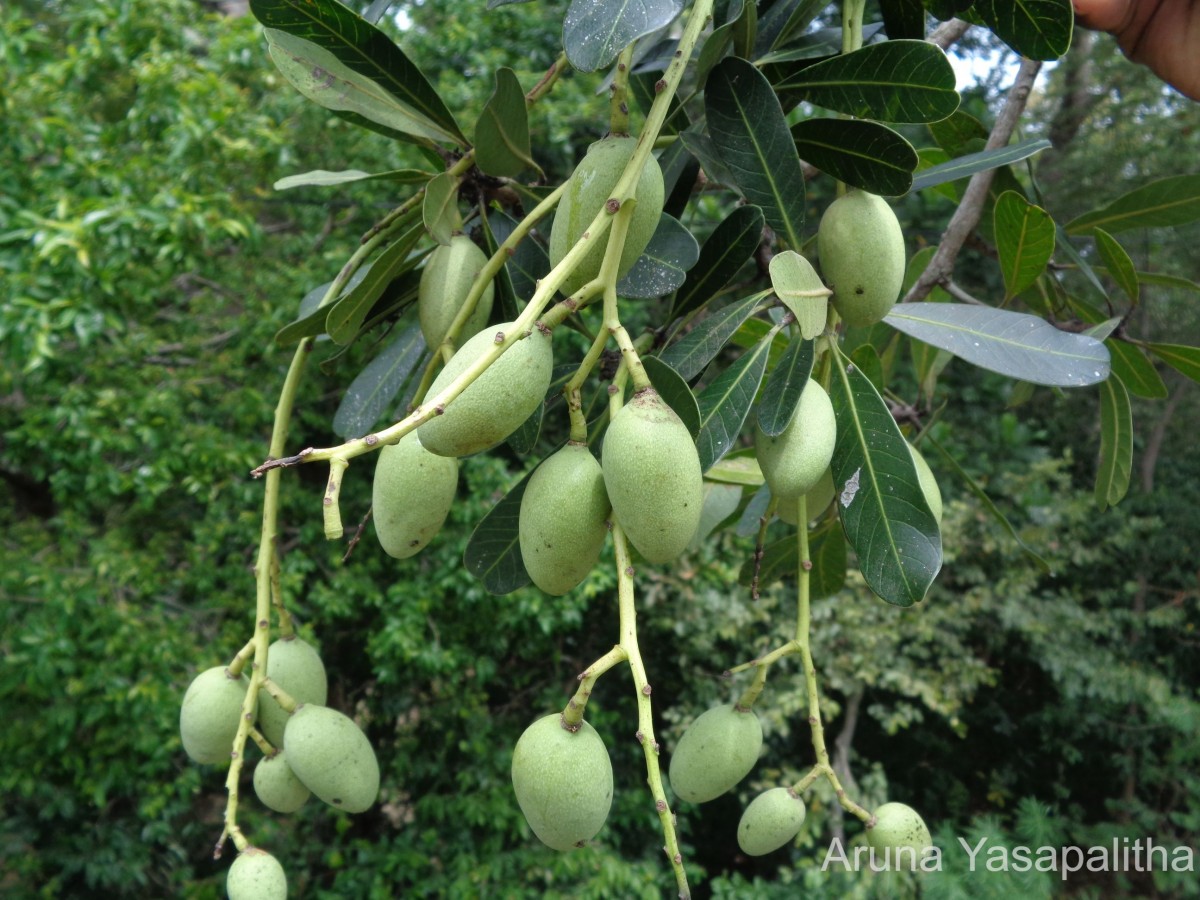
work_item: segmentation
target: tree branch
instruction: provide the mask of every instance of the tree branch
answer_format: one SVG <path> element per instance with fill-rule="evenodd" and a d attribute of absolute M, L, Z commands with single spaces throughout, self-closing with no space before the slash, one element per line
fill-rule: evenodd
<path fill-rule="evenodd" d="M 957 18 L 953 18 L 940 24 L 928 37 L 927 41 L 938 46 L 944 51 L 958 41 L 972 26 L 969 22 Z"/>

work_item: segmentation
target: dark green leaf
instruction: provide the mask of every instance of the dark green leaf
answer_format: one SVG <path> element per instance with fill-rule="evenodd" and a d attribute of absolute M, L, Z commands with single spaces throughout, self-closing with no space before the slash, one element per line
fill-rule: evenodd
<path fill-rule="evenodd" d="M 792 250 L 785 250 L 772 258 L 768 268 L 773 290 L 783 304 L 794 316 L 802 336 L 805 340 L 811 340 L 823 333 L 827 323 L 829 299 L 832 293 L 821 280 L 809 261 L 800 254 Z"/>
<path fill-rule="evenodd" d="M 792 37 L 805 31 L 827 4 L 821 0 L 777 0 L 763 14 L 758 24 L 758 34 L 755 46 L 756 52 L 760 55 L 785 43 Z"/>
<path fill-rule="evenodd" d="M 624 297 L 639 299 L 650 299 L 674 292 L 685 282 L 687 270 L 695 264 L 699 256 L 699 246 L 696 240 L 684 226 L 671 216 L 663 213 L 655 232 L 646 248 L 630 270 L 617 284 L 618 293 Z"/>
<path fill-rule="evenodd" d="M 856 346 L 849 357 L 856 369 L 864 375 L 878 392 L 882 393 L 884 389 L 884 376 L 882 360 L 874 345 L 868 342 Z"/>
<path fill-rule="evenodd" d="M 461 228 L 462 221 L 457 207 L 459 180 L 448 172 L 443 172 L 431 180 L 427 186 L 422 203 L 422 217 L 425 228 L 439 244 L 448 245 L 454 232 Z"/>
<path fill-rule="evenodd" d="M 970 9 L 974 0 L 924 0 L 924 4 L 931 14 L 941 22 L 961 15 Z"/>
<path fill-rule="evenodd" d="M 697 399 L 700 411 L 700 431 L 696 441 L 702 470 L 706 471 L 732 448 L 748 415 L 762 380 L 768 359 L 770 341 L 763 341 L 752 348 L 728 368 L 701 392 Z"/>
<path fill-rule="evenodd" d="M 1101 446 L 1094 495 L 1098 508 L 1102 511 L 1110 505 L 1116 505 L 1128 491 L 1132 468 L 1133 441 L 1132 432 L 1132 413 L 1128 393 L 1118 377 L 1112 376 L 1100 385 Z"/>
<path fill-rule="evenodd" d="M 765 516 L 771 501 L 771 495 L 768 487 L 764 483 L 757 490 L 743 512 L 735 529 L 735 533 L 741 537 L 747 537 L 758 534 L 761 524 L 761 518 Z M 749 584 L 749 578 L 747 577 L 745 584 Z"/>
<path fill-rule="evenodd" d="M 1139 284 L 1137 272 L 1129 255 L 1119 243 L 1103 229 L 1096 227 L 1092 232 L 1097 248 L 1110 276 L 1135 305 L 1139 300 Z"/>
<path fill-rule="evenodd" d="M 420 327 L 415 321 L 397 335 L 359 374 L 348 387 L 334 416 L 332 426 L 335 433 L 345 439 L 362 437 L 370 432 L 425 356 L 426 347 Z"/>
<path fill-rule="evenodd" d="M 1200 293 L 1200 283 L 1183 277 L 1163 273 L 1138 271 L 1137 276 L 1141 284 L 1157 286 Z"/>
<path fill-rule="evenodd" d="M 1125 194 L 1102 208 L 1077 217 L 1065 226 L 1069 234 L 1084 234 L 1095 228 L 1102 228 L 1111 234 L 1136 228 L 1171 227 L 1187 224 L 1200 218 L 1200 175 L 1181 175 L 1158 180 Z"/>
<path fill-rule="evenodd" d="M 676 295 L 671 319 L 682 316 L 704 305 L 723 288 L 752 256 L 761 242 L 764 220 L 761 210 L 752 204 L 735 208 L 717 227 L 705 242 L 697 262 L 688 272 L 684 283 Z"/>
<path fill-rule="evenodd" d="M 531 156 L 526 102 L 524 93 L 514 72 L 505 66 L 496 71 L 494 92 L 485 105 L 475 128 L 475 158 L 479 169 L 486 174 L 499 177 L 515 177 L 527 168 L 542 172 Z"/>
<path fill-rule="evenodd" d="M 882 196 L 899 196 L 909 191 L 918 162 L 916 151 L 906 139 L 886 126 L 871 121 L 824 118 L 815 118 L 801 121 L 792 127 L 791 132 L 800 157 L 822 171 L 847 184 Z"/>
<path fill-rule="evenodd" d="M 844 586 L 847 567 L 845 536 L 836 526 L 821 528 L 809 535 L 809 555 L 812 567 L 809 573 L 809 592 L 811 601 L 834 595 Z M 796 574 L 799 569 L 798 535 L 794 533 L 765 547 L 759 570 L 759 586 L 763 587 Z M 751 557 L 743 565 L 739 573 L 739 584 L 747 588 L 752 582 L 754 571 L 754 561 Z"/>
<path fill-rule="evenodd" d="M 922 0 L 881 0 L 880 5 L 885 28 L 889 39 L 909 39 L 922 40 L 925 36 L 926 15 Z"/>
<path fill-rule="evenodd" d="M 713 30 L 703 43 L 695 67 L 695 76 L 698 84 L 704 84 L 713 67 L 717 64 L 727 55 L 732 44 L 736 23 L 728 23 Z"/>
<path fill-rule="evenodd" d="M 1192 381 L 1200 382 L 1200 348 L 1182 345 L 1166 344 L 1146 344 L 1150 351 L 1169 366 Z"/>
<path fill-rule="evenodd" d="M 863 374 L 851 365 L 847 367 L 837 354 L 831 396 L 837 422 L 837 438 L 831 466 L 840 514 L 847 539 L 857 555 L 860 569 L 869 587 L 886 602 L 907 607 L 923 599 L 942 565 L 941 540 L 938 525 L 926 503 L 909 449 L 886 404 Z"/>
<path fill-rule="evenodd" d="M 1070 0 L 975 0 L 973 9 L 996 35 L 1021 56 L 1037 60 L 1055 60 L 1066 53 L 1071 43 L 1074 16 Z"/>
<path fill-rule="evenodd" d="M 1011 377 L 1046 385 L 1063 387 L 1093 385 L 1107 378 L 1110 370 L 1109 354 L 1102 343 L 1092 338 L 1059 330 L 1038 317 L 982 306 L 951 303 L 911 303 L 897 305 L 885 320 L 900 331 L 934 346 L 942 348 L 975 365 Z"/>
<path fill-rule="evenodd" d="M 1104 342 L 1111 354 L 1112 374 L 1121 380 L 1131 393 L 1147 399 L 1161 399 L 1167 396 L 1168 390 L 1161 376 L 1146 355 L 1141 349 L 1118 338 L 1109 338 Z"/>
<path fill-rule="evenodd" d="M 675 141 L 660 154 L 658 159 L 664 178 L 665 197 L 663 212 L 676 218 L 682 216 L 692 198 L 700 170 L 699 161 L 689 153 L 682 141 Z"/>
<path fill-rule="evenodd" d="M 955 111 L 959 102 L 954 71 L 940 47 L 924 41 L 899 40 L 870 45 L 810 66 L 778 85 L 777 89 L 800 93 L 813 104 L 859 117 L 889 122 L 931 122 L 948 116 Z"/>
<path fill-rule="evenodd" d="M 518 244 L 513 255 L 507 260 L 505 267 L 511 276 L 514 293 L 517 299 L 522 304 L 530 298 L 536 289 L 537 281 L 544 277 L 550 270 L 549 258 L 542 246 L 529 236 Z M 498 245 L 508 239 L 517 225 L 516 221 L 503 212 L 488 210 L 488 220 Z"/>
<path fill-rule="evenodd" d="M 705 481 L 702 486 L 702 511 L 699 525 L 688 546 L 689 550 L 694 551 L 702 549 L 710 535 L 724 522 L 735 514 L 740 503 L 743 489 L 740 485 L 717 483 Z"/>
<path fill-rule="evenodd" d="M 545 403 L 539 403 L 527 419 L 508 438 L 506 442 L 518 456 L 526 456 L 532 453 L 536 447 L 542 429 L 545 407 Z"/>
<path fill-rule="evenodd" d="M 1062 225 L 1056 224 L 1057 247 L 1074 263 L 1099 295 L 1107 300 L 1108 296 L 1107 291 L 1094 270 L 1073 245 Z"/>
<path fill-rule="evenodd" d="M 927 128 L 937 145 L 951 156 L 960 156 L 971 152 L 989 138 L 989 130 L 978 118 L 960 107 L 950 116 L 936 122 L 928 123 Z"/>
<path fill-rule="evenodd" d="M 968 177 L 978 172 L 1007 165 L 1027 158 L 1052 146 L 1048 140 L 1039 138 L 1026 140 L 1000 148 L 960 156 L 947 162 L 924 169 L 914 176 L 911 191 L 916 191 Z"/>
<path fill-rule="evenodd" d="M 655 389 L 661 397 L 679 416 L 694 439 L 698 436 L 700 429 L 700 411 L 695 397 L 684 379 L 669 365 L 657 357 L 647 356 L 642 359 L 643 365 Z"/>
<path fill-rule="evenodd" d="M 687 381 L 696 377 L 720 351 L 744 322 L 754 314 L 765 295 L 760 293 L 728 305 L 710 314 L 682 338 L 659 354 L 660 358 L 674 369 Z"/>
<path fill-rule="evenodd" d="M 805 185 L 799 159 L 780 106 L 766 78 L 751 64 L 734 56 L 722 61 L 710 75 L 705 92 L 708 131 L 722 159 L 732 172 L 738 186 L 749 202 L 761 207 L 767 222 L 790 247 L 797 249 L 801 246 L 805 211 Z"/>
<path fill-rule="evenodd" d="M 414 169 L 400 169 L 377 173 L 369 173 L 357 170 L 330 171 L 317 169 L 304 173 L 285 177 L 275 182 L 273 186 L 277 191 L 303 186 L 328 186 L 361 181 L 382 180 L 394 181 L 401 184 L 422 184 L 434 177 L 432 173 Z"/>
<path fill-rule="evenodd" d="M 513 284 L 510 266 L 512 260 L 511 256 L 500 269 L 494 279 L 495 297 L 494 302 L 499 311 L 499 320 L 504 321 L 514 321 L 519 314 L 522 305 Z M 500 244 L 511 233 L 512 221 L 498 211 L 489 209 L 481 222 L 485 253 L 490 257 L 495 254 Z M 497 225 L 505 230 L 502 237 L 497 235 L 495 229 Z"/>
<path fill-rule="evenodd" d="M 722 160 L 714 143 L 707 134 L 693 130 L 680 132 L 679 138 L 686 148 L 699 162 L 710 182 L 714 182 L 731 188 L 736 186 L 736 181 L 733 175 Z"/>
<path fill-rule="evenodd" d="M 996 202 L 994 210 L 994 233 L 1002 275 L 1006 288 L 1006 301 L 1032 285 L 1043 271 L 1053 255 L 1056 226 L 1050 216 L 1041 208 L 1030 203 L 1022 196 L 1012 191 L 1005 191 Z"/>
<path fill-rule="evenodd" d="M 757 424 L 768 436 L 777 436 L 784 431 L 794 415 L 797 404 L 810 376 L 814 354 L 814 341 L 793 338 L 784 355 L 770 373 L 758 405 L 757 414 Z"/>
<path fill-rule="evenodd" d="M 361 281 L 330 306 L 325 323 L 325 330 L 337 344 L 347 344 L 356 336 L 368 313 L 392 280 L 412 266 L 413 262 L 408 256 L 424 233 L 423 226 L 414 226 L 402 234 L 377 257 Z"/>
<path fill-rule="evenodd" d="M 661 77 L 661 70 L 637 72 L 632 74 L 629 80 L 630 93 L 644 114 L 648 114 L 657 95 L 655 87 Z M 691 122 L 677 96 L 672 96 L 662 133 L 668 135 L 677 133 L 689 127 Z"/>
<path fill-rule="evenodd" d="M 681 0 L 572 0 L 563 22 L 563 45 L 568 59 L 573 67 L 582 72 L 593 72 L 611 63 L 622 49 L 639 38 L 665 27 L 677 17 L 682 10 Z"/>
<path fill-rule="evenodd" d="M 521 500 L 533 471 L 532 470 L 493 507 L 480 522 L 473 532 L 464 552 L 464 563 L 470 575 L 482 581 L 489 594 L 502 595 L 514 591 L 530 583 L 530 578 L 524 566 L 519 547 L 519 519 Z"/>

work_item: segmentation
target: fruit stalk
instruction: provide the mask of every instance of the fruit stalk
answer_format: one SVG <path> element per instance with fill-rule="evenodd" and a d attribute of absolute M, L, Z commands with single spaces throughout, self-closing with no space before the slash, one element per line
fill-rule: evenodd
<path fill-rule="evenodd" d="M 577 730 L 582 722 L 587 703 L 596 682 L 600 676 L 615 666 L 628 660 L 628 655 L 622 645 L 617 645 L 594 662 L 579 676 L 580 686 L 569 701 L 562 715 L 563 724 L 570 730 Z"/>
<path fill-rule="evenodd" d="M 587 444 L 587 421 L 582 409 L 582 386 L 599 360 L 607 343 L 608 333 L 602 328 L 597 334 L 591 346 L 578 367 L 563 389 L 567 403 L 570 420 L 570 441 Z"/>
<path fill-rule="evenodd" d="M 330 472 L 323 501 L 323 520 L 325 537 L 329 540 L 339 540 L 343 535 L 344 531 L 340 511 L 339 498 L 343 475 L 349 463 L 345 460 L 338 458 L 330 459 Z"/>

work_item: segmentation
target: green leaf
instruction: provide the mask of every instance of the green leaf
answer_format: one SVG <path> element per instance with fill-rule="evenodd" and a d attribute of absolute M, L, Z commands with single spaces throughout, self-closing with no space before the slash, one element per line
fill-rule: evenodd
<path fill-rule="evenodd" d="M 1121 380 L 1131 394 L 1148 399 L 1164 399 L 1168 393 L 1167 387 L 1158 371 L 1142 349 L 1118 338 L 1109 337 L 1105 342 L 1111 354 L 1112 374 Z"/>
<path fill-rule="evenodd" d="M 1062 225 L 1056 224 L 1057 245 L 1064 253 L 1077 267 L 1091 285 L 1102 298 L 1108 299 L 1108 293 L 1094 270 L 1073 245 Z"/>
<path fill-rule="evenodd" d="M 1005 299 L 1007 301 L 1033 284 L 1043 271 L 1053 255 L 1055 239 L 1055 224 L 1046 211 L 1028 202 L 1023 196 L 1012 191 L 1004 191 L 996 202 L 994 210 L 994 233 L 1002 274 L 1006 288 Z"/>
<path fill-rule="evenodd" d="M 330 305 L 320 306 L 321 301 L 332 282 L 328 282 L 308 292 L 301 302 L 297 319 L 282 328 L 276 333 L 275 341 L 282 346 L 297 342 L 303 338 L 325 334 L 325 325 Z M 343 295 L 361 282 L 369 270 L 369 266 L 363 266 L 358 269 L 343 288 Z"/>
<path fill-rule="evenodd" d="M 621 296 L 633 299 L 651 299 L 674 292 L 684 283 L 688 269 L 695 265 L 699 256 L 699 246 L 694 236 L 675 218 L 663 213 L 656 229 L 648 245 L 630 270 L 617 284 L 617 291 Z"/>
<path fill-rule="evenodd" d="M 538 281 L 548 273 L 551 267 L 548 256 L 543 247 L 529 236 L 517 244 L 514 254 L 504 264 L 511 278 L 514 292 L 517 300 L 526 300 L 533 295 Z M 498 245 L 510 237 L 518 223 L 506 214 L 495 210 L 488 210 L 488 221 Z"/>
<path fill-rule="evenodd" d="M 671 315 L 672 319 L 685 315 L 704 305 L 723 288 L 752 256 L 761 242 L 764 220 L 761 209 L 751 204 L 735 208 L 717 227 L 703 245 L 696 264 L 687 272 L 686 278 L 676 295 Z"/>
<path fill-rule="evenodd" d="M 1118 503 L 1128 491 L 1132 469 L 1133 437 L 1132 411 L 1128 394 L 1120 379 L 1114 376 L 1102 383 L 1100 398 L 1101 446 L 1094 496 L 1100 511 Z"/>
<path fill-rule="evenodd" d="M 1097 248 L 1110 276 L 1135 305 L 1139 302 L 1139 286 L 1138 275 L 1131 259 L 1126 251 L 1114 238 L 1101 228 L 1097 227 L 1092 232 Z"/>
<path fill-rule="evenodd" d="M 828 314 L 829 298 L 832 293 L 821 280 L 809 261 L 802 255 L 792 250 L 787 250 L 773 256 L 769 265 L 769 274 L 774 292 L 795 318 L 802 336 L 806 340 L 812 340 L 825 330 Z"/>
<path fill-rule="evenodd" d="M 847 367 L 839 353 L 834 352 L 835 370 L 831 394 L 837 423 L 837 437 L 831 466 L 845 536 L 858 557 L 859 567 L 869 587 L 887 603 L 907 607 L 923 599 L 942 565 L 941 539 L 938 525 L 927 505 L 909 449 L 888 408 L 866 377 L 853 366 Z"/>
<path fill-rule="evenodd" d="M 527 419 L 508 438 L 505 443 L 519 456 L 526 456 L 532 453 L 536 447 L 542 428 L 546 403 L 539 403 Z"/>
<path fill-rule="evenodd" d="M 673 0 L 572 0 L 563 22 L 563 45 L 568 59 L 573 67 L 582 72 L 593 72 L 611 63 L 622 49 L 636 40 L 670 24 L 682 10 L 682 1 Z"/>
<path fill-rule="evenodd" d="M 392 280 L 415 264 L 409 255 L 424 233 L 423 226 L 414 226 L 394 240 L 376 259 L 361 281 L 329 307 L 324 329 L 336 343 L 345 345 L 355 338 L 368 313 Z"/>
<path fill-rule="evenodd" d="M 792 126 L 791 133 L 800 157 L 822 171 L 847 184 L 882 196 L 901 196 L 910 190 L 918 160 L 916 152 L 910 143 L 898 133 L 879 123 L 861 120 L 814 118 L 804 120 Z"/>
<path fill-rule="evenodd" d="M 510 266 L 511 256 L 497 273 L 494 282 L 495 295 L 494 302 L 499 311 L 501 321 L 512 321 L 516 319 L 522 306 L 513 283 Z M 503 228 L 509 228 L 512 221 L 496 210 L 488 209 L 486 215 L 481 217 L 481 223 L 484 240 L 484 249 L 489 258 L 495 254 L 503 238 L 496 235 L 495 228 L 498 224 Z M 507 230 L 504 236 L 511 234 L 511 230 Z"/>
<path fill-rule="evenodd" d="M 844 586 L 847 567 L 846 542 L 842 531 L 835 526 L 821 528 L 809 535 L 809 555 L 812 567 L 809 573 L 809 592 L 811 601 L 835 595 Z M 799 566 L 798 536 L 794 533 L 765 546 L 759 570 L 759 586 L 764 587 L 797 573 Z M 754 559 L 750 558 L 744 562 L 739 574 L 739 584 L 745 588 L 751 585 L 754 573 Z"/>
<path fill-rule="evenodd" d="M 925 36 L 925 9 L 922 0 L 881 0 L 880 5 L 885 28 L 889 39 L 909 39 L 922 40 Z"/>
<path fill-rule="evenodd" d="M 1108 377 L 1110 369 L 1109 353 L 1102 343 L 1092 338 L 1059 330 L 1038 317 L 984 306 L 950 303 L 912 303 L 896 305 L 885 321 L 904 333 L 949 352 L 975 365 L 1007 376 L 1045 385 L 1065 387 L 1095 384 Z"/>
<path fill-rule="evenodd" d="M 440 135 L 434 140 L 449 140 L 466 148 L 467 142 L 445 104 L 422 73 L 387 36 L 336 0 L 251 0 L 250 7 L 256 18 L 265 26 L 313 43 L 334 57 L 341 65 L 379 85 L 430 135 Z"/>
<path fill-rule="evenodd" d="M 707 480 L 757 487 L 764 484 L 764 479 L 758 462 L 754 455 L 753 447 L 735 451 L 729 454 L 709 469 L 703 476 Z M 765 511 L 766 504 L 762 507 Z"/>
<path fill-rule="evenodd" d="M 464 563 L 470 575 L 482 581 L 488 592 L 497 595 L 507 594 L 529 584 L 531 580 L 524 566 L 519 547 L 519 518 L 521 499 L 534 470 L 530 470 L 483 518 L 473 532 L 464 551 Z"/>
<path fill-rule="evenodd" d="M 679 416 L 695 441 L 700 431 L 700 413 L 696 398 L 683 378 L 669 365 L 657 357 L 647 356 L 642 358 L 642 362 L 648 376 L 659 395 Z"/>
<path fill-rule="evenodd" d="M 1194 382 L 1200 382 L 1200 348 L 1182 345 L 1166 344 L 1147 344 L 1148 350 L 1173 369 Z"/>
<path fill-rule="evenodd" d="M 736 179 L 721 158 L 715 143 L 707 134 L 696 130 L 687 130 L 679 133 L 679 138 L 685 147 L 699 162 L 709 181 L 721 185 L 732 188 L 736 187 Z"/>
<path fill-rule="evenodd" d="M 851 361 L 856 369 L 863 374 L 877 391 L 883 393 L 885 382 L 882 359 L 873 344 L 865 342 L 854 348 L 850 356 Z"/>
<path fill-rule="evenodd" d="M 768 436 L 777 436 L 783 432 L 792 419 L 801 395 L 808 382 L 814 359 L 814 344 L 812 340 L 792 339 L 785 354 L 771 371 L 759 402 L 757 412 L 757 424 Z"/>
<path fill-rule="evenodd" d="M 730 450 L 737 438 L 753 404 L 766 368 L 770 341 L 762 341 L 749 350 L 703 390 L 697 398 L 700 411 L 700 431 L 696 440 L 702 471 L 706 471 Z"/>
<path fill-rule="evenodd" d="M 515 177 L 528 167 L 541 174 L 541 170 L 531 155 L 526 99 L 518 79 L 512 69 L 502 66 L 495 74 L 495 89 L 480 115 L 475 128 L 475 157 L 478 168 L 486 174 L 498 177 Z"/>
<path fill-rule="evenodd" d="M 952 114 L 959 105 L 955 74 L 945 54 L 939 47 L 925 41 L 890 40 L 883 43 L 870 45 L 809 66 L 777 85 L 777 89 L 800 93 L 811 103 L 858 117 L 888 122 L 912 123 L 936 121 Z"/>
<path fill-rule="evenodd" d="M 1079 216 L 1065 226 L 1069 234 L 1084 234 L 1096 228 L 1102 228 L 1111 234 L 1136 228 L 1171 227 L 1187 224 L 1200 218 L 1200 175 L 1181 175 L 1158 180 L 1123 195 L 1102 208 Z"/>
<path fill-rule="evenodd" d="M 457 205 L 459 186 L 459 179 L 448 172 L 443 172 L 431 180 L 427 186 L 422 203 L 422 217 L 425 229 L 439 244 L 446 245 L 450 243 L 453 233 L 461 228 L 462 222 Z"/>
<path fill-rule="evenodd" d="M 273 186 L 275 190 L 284 190 L 304 186 L 329 186 L 361 181 L 380 180 L 394 181 L 401 184 L 422 184 L 434 177 L 433 173 L 415 169 L 400 169 L 377 173 L 369 173 L 358 170 L 330 171 L 317 169 L 304 173 L 285 177 L 275 182 Z"/>
<path fill-rule="evenodd" d="M 709 133 L 722 159 L 732 172 L 737 184 L 748 201 L 762 208 L 767 223 L 793 248 L 801 247 L 805 212 L 805 185 L 798 155 L 776 96 L 766 78 L 751 64 L 734 56 L 722 61 L 711 73 L 705 91 L 705 105 Z"/>
<path fill-rule="evenodd" d="M 914 176 L 911 188 L 913 192 L 972 176 L 978 172 L 1011 164 L 1032 156 L 1052 146 L 1049 140 L 1039 138 L 1026 140 L 1003 147 L 960 156 L 943 163 L 924 169 Z"/>
<path fill-rule="evenodd" d="M 398 334 L 355 378 L 346 391 L 334 416 L 332 426 L 335 433 L 344 439 L 357 438 L 368 434 L 393 401 L 411 375 L 417 371 L 426 354 L 426 347 L 420 327 L 415 321 Z"/>
<path fill-rule="evenodd" d="M 1071 43 L 1074 16 L 1070 0 L 975 0 L 973 9 L 999 38 L 1020 55 L 1035 60 L 1055 60 L 1066 53 Z"/>
<path fill-rule="evenodd" d="M 716 483 L 705 481 L 702 486 L 702 511 L 699 525 L 687 548 L 693 551 L 702 549 L 710 535 L 727 519 L 736 512 L 744 489 L 739 485 Z"/>
<path fill-rule="evenodd" d="M 1200 283 L 1183 277 L 1163 273 L 1138 271 L 1137 276 L 1141 284 L 1157 286 L 1200 293 Z"/>
<path fill-rule="evenodd" d="M 720 351 L 744 322 L 754 314 L 766 294 L 760 293 L 728 305 L 710 314 L 680 340 L 668 347 L 658 357 L 673 368 L 687 381 L 696 377 Z"/>

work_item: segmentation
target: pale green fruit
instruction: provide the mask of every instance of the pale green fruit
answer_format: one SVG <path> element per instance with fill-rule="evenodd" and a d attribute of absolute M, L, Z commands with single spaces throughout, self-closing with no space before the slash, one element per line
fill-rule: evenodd
<path fill-rule="evenodd" d="M 611 806 L 613 781 L 610 758 L 602 740 L 592 726 L 585 721 L 575 733 L 563 728 L 559 712 L 534 721 L 522 734 L 514 750 L 511 769 L 514 791 L 521 810 L 534 833 L 541 841 L 555 850 L 567 851 L 595 836 L 603 826 Z"/>
<path fill-rule="evenodd" d="M 920 485 L 928 506 L 938 524 L 941 524 L 943 512 L 943 502 L 940 490 L 935 477 L 927 462 L 916 448 L 909 444 L 908 448 L 916 469 Z"/>
<path fill-rule="evenodd" d="M 324 705 L 327 698 L 327 679 L 324 666 L 315 648 L 301 638 L 278 638 L 268 649 L 267 675 L 278 687 L 300 704 Z M 281 747 L 289 715 L 263 688 L 259 690 L 258 728 L 274 747 Z"/>
<path fill-rule="evenodd" d="M 817 483 L 806 495 L 806 509 L 809 520 L 815 519 L 828 508 L 833 501 L 835 492 L 832 473 L 830 469 L 826 469 L 819 479 Z M 776 509 L 781 520 L 788 524 L 797 525 L 797 508 L 794 500 L 779 503 Z"/>
<path fill-rule="evenodd" d="M 250 847 L 238 854 L 228 873 L 226 885 L 229 900 L 287 900 L 287 882 L 285 872 L 276 858 L 267 852 L 257 848 Z"/>
<path fill-rule="evenodd" d="M 531 333 L 511 347 L 445 408 L 444 414 L 436 416 L 420 426 L 418 433 L 424 448 L 438 455 L 452 457 L 468 456 L 498 445 L 522 425 L 544 399 L 550 383 L 553 365 L 551 336 L 534 327 Z M 495 345 L 497 333 L 507 335 L 514 323 L 508 322 L 487 328 L 471 337 L 458 351 L 433 382 L 427 396 L 432 399 Z"/>
<path fill-rule="evenodd" d="M 321 800 L 339 809 L 352 813 L 363 812 L 375 802 L 379 790 L 380 774 L 374 750 L 366 736 L 351 719 L 341 713 L 323 706 L 303 705 L 290 717 L 284 737 L 284 748 L 288 763 L 299 780 Z"/>
<path fill-rule="evenodd" d="M 895 304 L 902 286 L 906 263 L 903 233 L 895 214 L 883 198 L 858 190 L 852 190 L 833 202 L 824 213 L 818 229 L 818 251 L 823 280 L 833 292 L 831 302 L 844 321 L 850 326 L 866 326 L 881 321 Z"/>
<path fill-rule="evenodd" d="M 563 595 L 578 585 L 597 563 L 607 534 L 606 520 L 611 511 L 600 465 L 585 445 L 570 443 L 541 463 L 530 479 L 520 502 L 519 537 L 522 559 L 529 576 L 538 587 L 552 595 Z"/>
<path fill-rule="evenodd" d="M 753 856 L 760 856 L 774 851 L 791 842 L 800 831 L 806 816 L 805 802 L 789 788 L 779 787 L 760 793 L 744 811 L 738 826 L 738 843 L 744 853 Z"/>
<path fill-rule="evenodd" d="M 636 139 L 629 137 L 603 139 L 593 144 L 570 178 L 556 210 L 549 243 L 551 265 L 557 265 L 572 248 L 607 202 L 635 148 Z M 649 156 L 635 190 L 636 203 L 618 266 L 618 278 L 628 272 L 648 244 L 659 222 L 664 202 L 664 184 L 661 170 L 654 156 Z M 582 260 L 559 287 L 564 294 L 571 294 L 598 275 L 603 260 L 608 236 L 608 231 L 592 244 Z"/>
<path fill-rule="evenodd" d="M 819 383 L 810 379 L 803 390 L 793 417 L 783 432 L 773 437 L 766 434 L 760 426 L 756 426 L 755 452 L 765 479 L 772 493 L 783 505 L 814 489 L 828 469 L 833 452 L 836 436 L 836 419 L 830 399 Z"/>
<path fill-rule="evenodd" d="M 875 809 L 876 826 L 867 828 L 867 840 L 875 855 L 875 864 L 881 867 L 885 865 L 890 869 L 915 869 L 924 857 L 925 851 L 932 846 L 931 835 L 925 823 L 917 812 L 905 804 L 890 802 Z"/>
<path fill-rule="evenodd" d="M 448 245 L 440 245 L 432 251 L 423 270 L 419 284 L 417 309 L 419 323 L 428 348 L 435 349 L 441 344 L 460 309 L 476 277 L 489 258 L 467 235 L 455 235 Z M 494 301 L 494 286 L 490 281 L 477 301 L 473 311 L 459 331 L 460 335 L 467 336 L 475 334 L 486 326 Z"/>
<path fill-rule="evenodd" d="M 180 710 L 180 732 L 184 749 L 190 758 L 196 762 L 206 764 L 224 763 L 230 761 L 233 741 L 239 726 L 242 708 L 249 685 L 245 676 L 230 679 L 224 666 L 209 668 L 195 677 L 187 689 Z"/>
<path fill-rule="evenodd" d="M 695 720 L 682 736 L 670 761 L 669 780 L 676 795 L 689 802 L 702 803 L 716 798 L 737 785 L 751 770 L 757 761 L 762 744 L 761 725 L 753 711 L 739 711 L 732 705 L 722 705 L 708 710 Z"/>
<path fill-rule="evenodd" d="M 384 447 L 379 454 L 374 475 L 372 507 L 375 530 L 381 545 L 387 554 L 398 559 L 410 558 L 425 547 L 440 530 L 453 503 L 458 481 L 458 461 L 453 457 L 440 456 L 426 451 L 415 430 L 401 438 L 398 443 Z"/>
<path fill-rule="evenodd" d="M 286 760 L 286 753 L 280 751 L 274 755 L 262 758 L 255 768 L 253 779 L 254 789 L 260 801 L 269 808 L 279 813 L 292 813 L 301 808 L 307 801 L 311 794 L 310 790 L 297 778 Z"/>
<path fill-rule="evenodd" d="M 602 466 L 605 485 L 615 516 L 631 543 L 649 563 L 663 563 L 675 559 L 689 544 L 699 525 L 703 503 L 703 481 L 699 457 L 691 435 L 680 418 L 651 387 L 639 392 L 616 414 L 605 435 L 602 451 Z"/>

